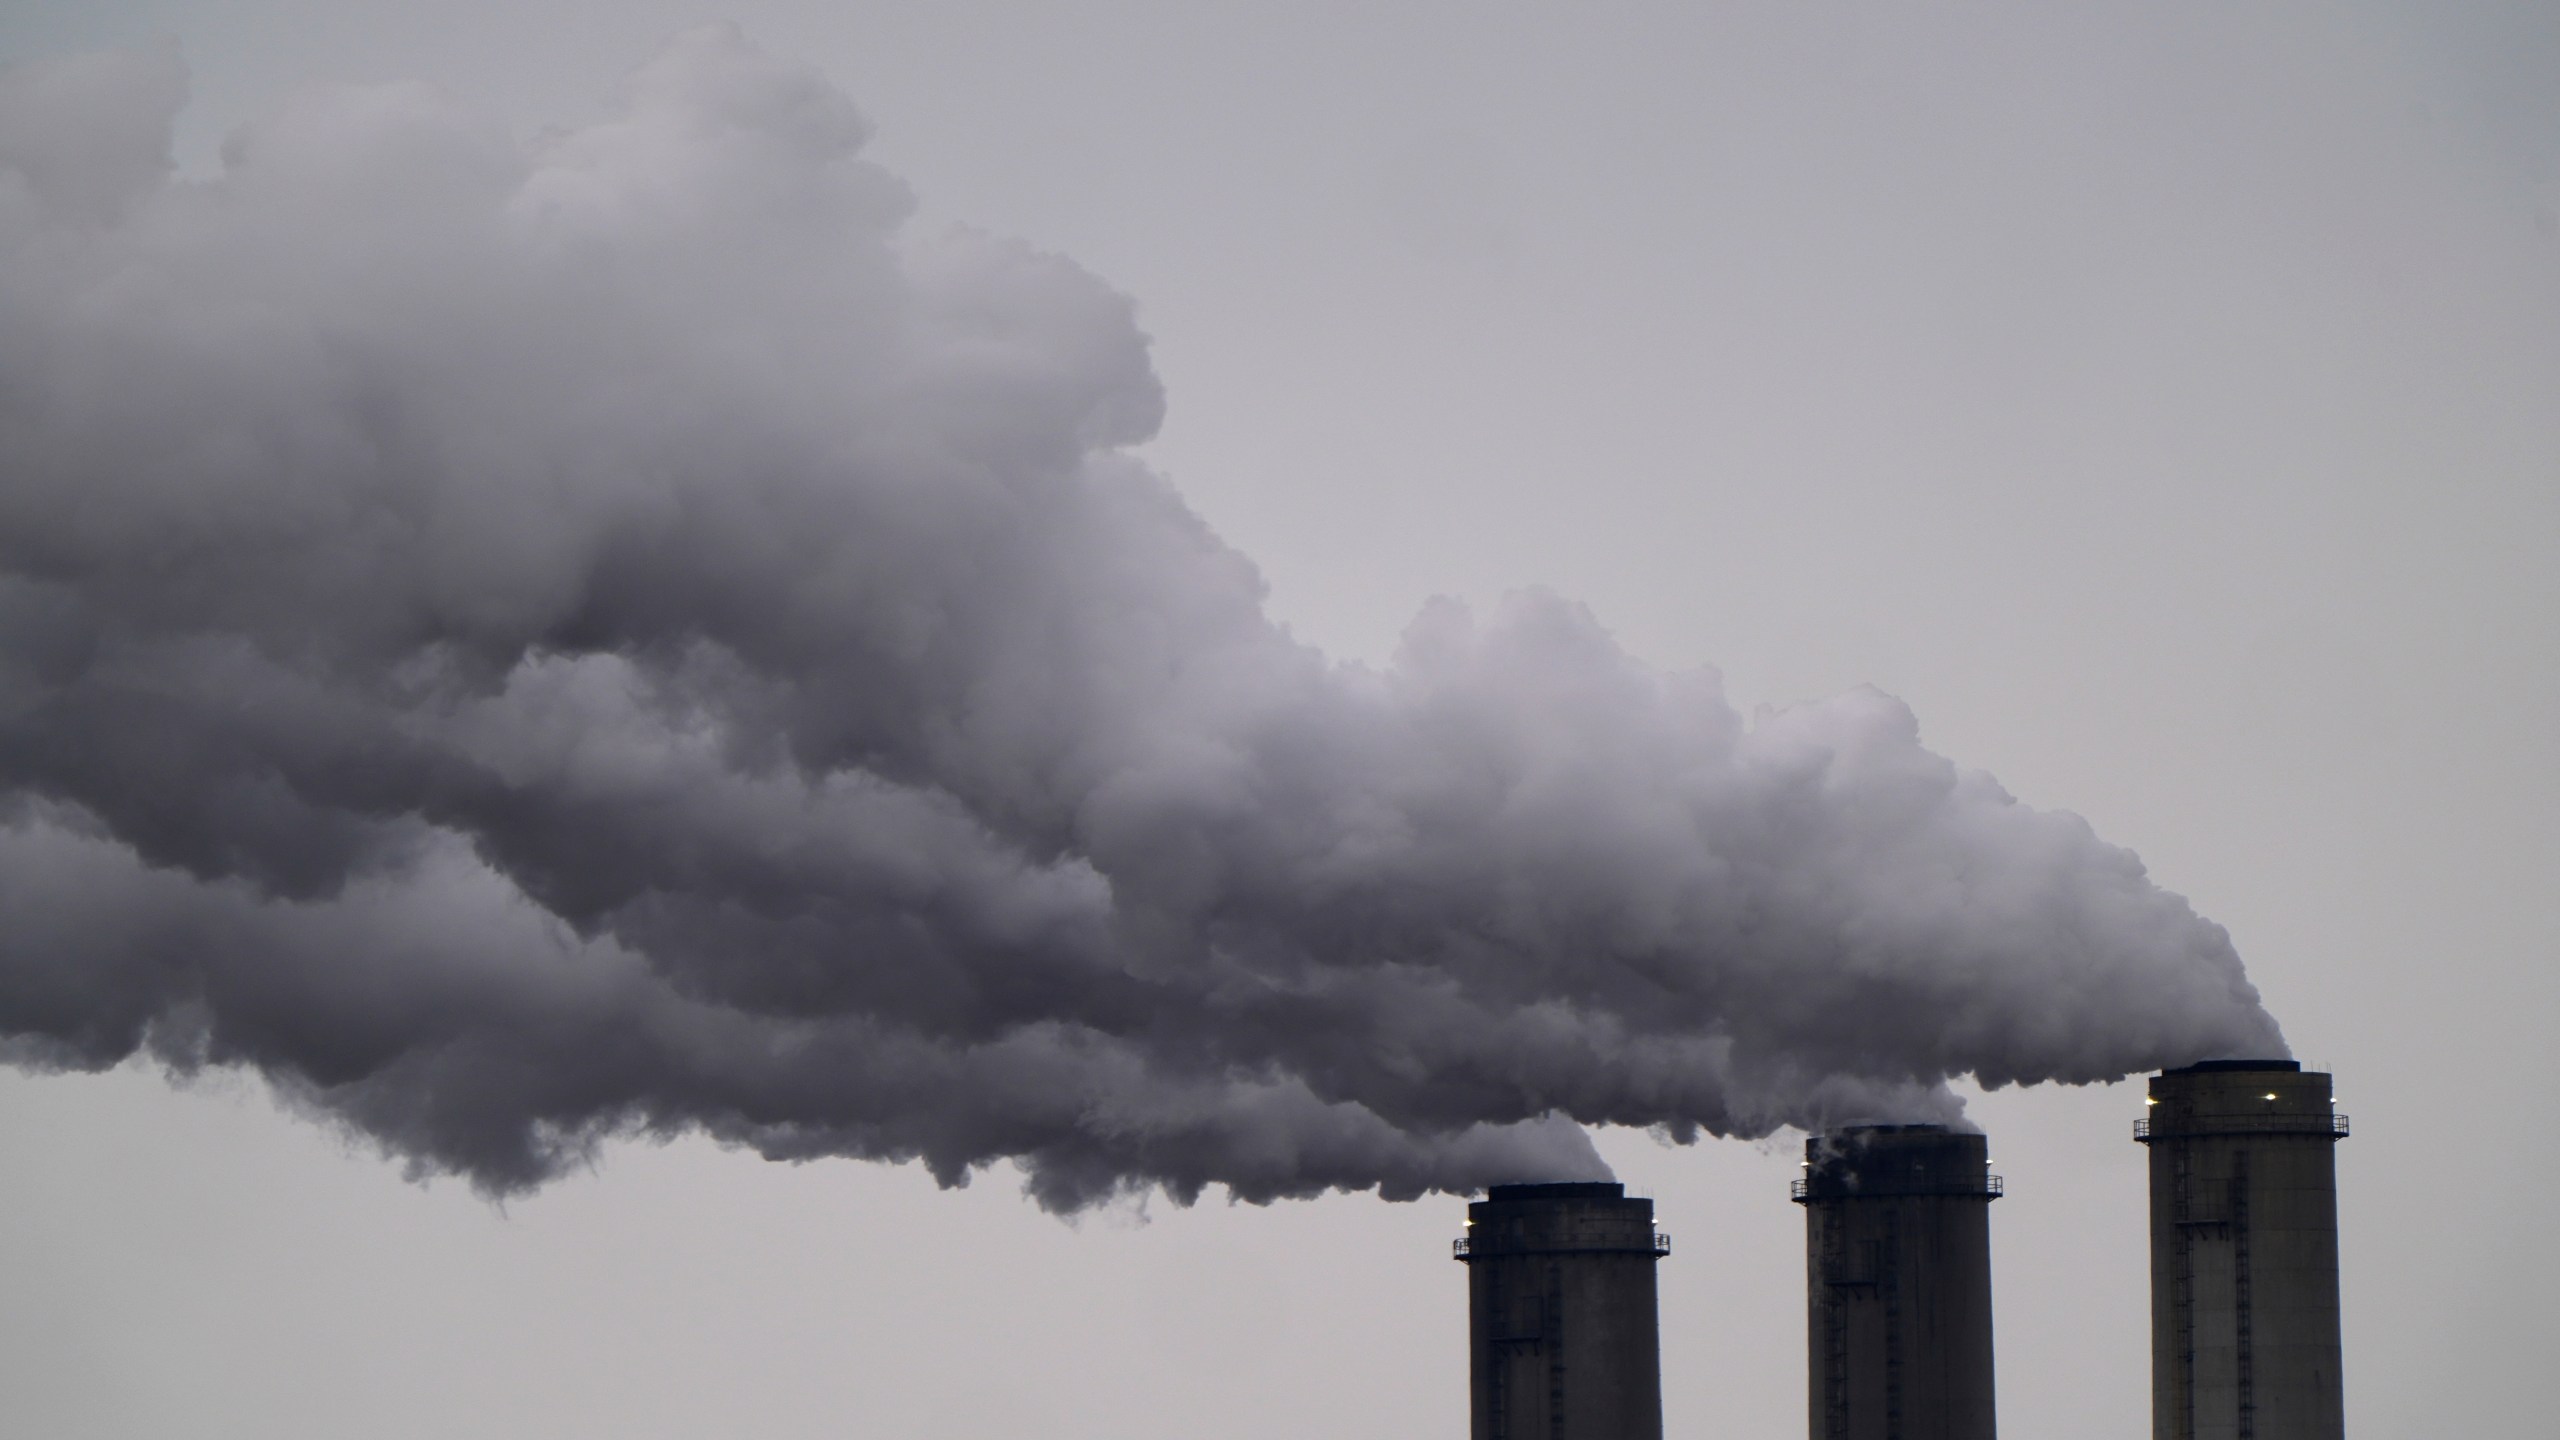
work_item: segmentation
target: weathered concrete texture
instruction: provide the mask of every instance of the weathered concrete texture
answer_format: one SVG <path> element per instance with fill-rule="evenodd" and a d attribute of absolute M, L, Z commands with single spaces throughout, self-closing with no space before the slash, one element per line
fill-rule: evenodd
<path fill-rule="evenodd" d="M 2152 1078 L 2148 1116 L 2136 1136 L 2149 1146 L 2155 1440 L 2341 1440 L 2343 1425 L 2334 1142 L 2345 1133 L 2344 1119 L 2333 1114 L 2331 1076 L 2273 1060 L 2209 1062 Z"/>
<path fill-rule="evenodd" d="M 1656 1264 L 1668 1246 L 1655 1234 L 1651 1200 L 1628 1198 L 1615 1183 L 1493 1186 L 1487 1199 L 1469 1205 L 1469 1232 L 1457 1249 L 1470 1268 L 1472 1440 L 1662 1440 Z"/>
<path fill-rule="evenodd" d="M 1814 1440 L 1993 1440 L 1996 1430 L 1988 1213 L 2000 1186 L 1989 1174 L 1985 1137 L 1930 1125 L 1853 1127 L 1806 1142 L 1807 1166 L 1795 1196 L 1807 1209 L 1810 1433 Z"/>

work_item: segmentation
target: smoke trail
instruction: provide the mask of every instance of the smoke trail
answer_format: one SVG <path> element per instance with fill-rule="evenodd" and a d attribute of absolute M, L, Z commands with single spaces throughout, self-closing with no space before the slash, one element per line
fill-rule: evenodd
<path fill-rule="evenodd" d="M 530 145 L 416 87 L 318 93 L 236 136 L 215 179 L 174 178 L 165 157 L 184 78 L 170 55 L 111 56 L 23 68 L 0 79 L 0 1025 L 19 1065 L 254 1066 L 292 1103 L 497 1192 L 535 1184 L 606 1136 L 698 1130 L 769 1155 L 921 1159 L 947 1182 L 1011 1156 L 1055 1209 L 1141 1186 L 1266 1198 L 1373 1186 L 1390 1195 L 1603 1173 L 1581 1124 L 1743 1135 L 1864 1118 L 1953 1118 L 1947 1079 L 2083 1081 L 2282 1043 L 2223 934 L 2072 816 L 2037 812 L 1924 749 L 1903 706 L 1871 691 L 1745 723 L 1706 674 L 1661 674 L 1627 657 L 1580 607 L 1532 593 L 1481 617 L 1436 601 L 1383 670 L 1329 662 L 1267 619 L 1257 574 L 1132 457 L 1162 405 L 1128 302 L 1064 260 L 973 233 L 917 234 L 902 185 L 862 158 L 863 120 L 824 82 L 712 29 L 685 37 L 634 78 L 619 114 Z"/>

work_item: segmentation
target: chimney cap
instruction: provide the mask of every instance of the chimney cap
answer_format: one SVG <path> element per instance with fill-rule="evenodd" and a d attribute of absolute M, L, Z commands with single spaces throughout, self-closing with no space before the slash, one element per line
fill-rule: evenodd
<path fill-rule="evenodd" d="M 2295 1059 L 2221 1059 L 2201 1061 L 2185 1067 L 2161 1071 L 2165 1075 L 2196 1073 L 2254 1072 L 2300 1072 L 2303 1066 Z"/>
<path fill-rule="evenodd" d="M 1568 1182 L 1556 1183 L 1503 1184 L 1489 1187 L 1486 1197 L 1489 1202 L 1497 1202 L 1579 1199 L 1618 1199 L 1624 1197 L 1624 1185 L 1616 1182 Z"/>

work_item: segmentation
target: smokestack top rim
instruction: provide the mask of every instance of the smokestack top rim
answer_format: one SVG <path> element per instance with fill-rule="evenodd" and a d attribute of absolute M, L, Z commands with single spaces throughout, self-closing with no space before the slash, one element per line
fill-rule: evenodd
<path fill-rule="evenodd" d="M 2265 1059 L 2220 1059 L 2200 1061 L 2184 1067 L 2165 1069 L 2159 1073 L 2164 1076 L 2192 1074 L 2251 1072 L 2301 1073 L 2303 1067 L 2298 1060 L 2269 1058 Z"/>
<path fill-rule="evenodd" d="M 1625 1199 L 1624 1184 L 1617 1182 L 1552 1182 L 1537 1183 L 1498 1184 L 1487 1188 L 1485 1199 L 1488 1203 L 1581 1199 Z"/>

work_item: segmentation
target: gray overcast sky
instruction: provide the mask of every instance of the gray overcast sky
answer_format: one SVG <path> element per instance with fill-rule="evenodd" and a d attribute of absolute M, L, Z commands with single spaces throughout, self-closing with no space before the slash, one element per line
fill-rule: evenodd
<path fill-rule="evenodd" d="M 1784 704 L 1870 682 L 1910 702 L 1932 747 L 2093 824 L 2227 927 L 2304 1059 L 2334 1071 L 2357 1135 L 2340 1149 L 2350 1412 L 2361 1435 L 2533 1434 L 2551 1411 L 2554 1321 L 2529 1282 L 2560 1264 L 2538 1197 L 2560 1181 L 2556 1118 L 2560 823 L 2560 14 L 2546 5 L 2011 7 L 1084 5 L 57 3 L 23 0 L 0 23 L 0 60 L 177 36 L 195 75 L 181 159 L 209 168 L 221 135 L 298 84 L 420 78 L 528 128 L 586 118 L 675 30 L 717 13 L 838 79 L 878 126 L 874 155 L 916 187 L 927 225 L 960 219 L 1068 254 L 1135 298 L 1170 404 L 1149 456 L 1270 581 L 1274 613 L 1335 654 L 1382 657 L 1425 599 L 1543 584 L 1587 602 L 1633 651 L 1665 665 L 1716 664 L 1740 702 Z M 1355 1199 L 1048 1219 L 999 1174 L 947 1195 L 916 1169 L 773 1165 L 697 1142 L 635 1147 L 502 1212 L 278 1116 L 250 1081 L 172 1093 L 153 1077 L 0 1075 L 0 1433 L 23 1436 L 1089 1434 L 1450 1434 L 1465 1422 L 1462 1277 L 1444 1256 L 1461 1207 Z M 2138 1437 L 2149 1424 L 2137 1087 L 1999 1093 L 1976 1103 L 2011 1191 L 1993 1213 L 2003 1419 L 2011 1434 Z M 1802 1268 L 1785 1151 L 1610 1135 L 1601 1145 L 1679 1241 L 1663 1272 L 1666 1403 L 1673 1434 L 1783 1435 L 1802 1430 Z"/>

